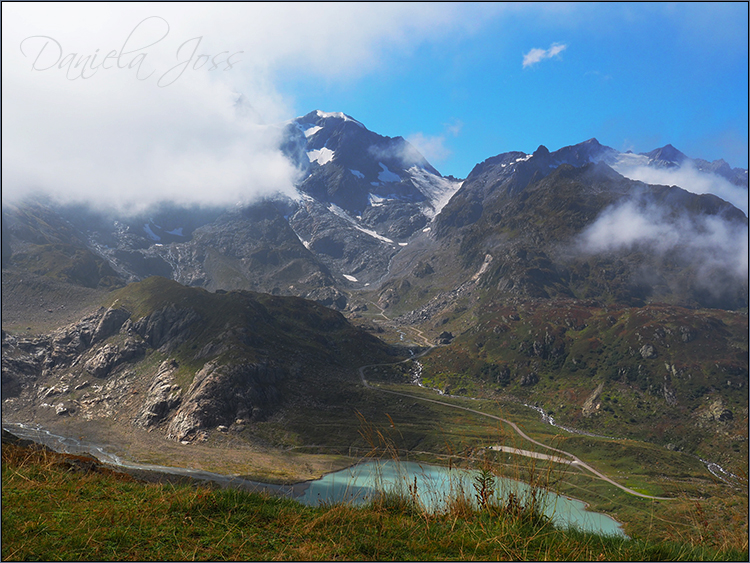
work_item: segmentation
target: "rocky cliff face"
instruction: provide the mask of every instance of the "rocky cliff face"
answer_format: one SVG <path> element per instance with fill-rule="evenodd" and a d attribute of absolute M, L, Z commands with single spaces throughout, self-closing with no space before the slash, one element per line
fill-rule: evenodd
<path fill-rule="evenodd" d="M 128 312 L 123 309 L 103 309 L 78 323 L 58 330 L 51 336 L 35 338 L 18 338 L 3 332 L 2 387 L 5 413 L 42 408 L 58 416 L 79 416 L 86 419 L 108 417 L 137 406 L 131 423 L 147 428 L 155 428 L 165 424 L 167 437 L 182 441 L 205 437 L 205 432 L 217 427 L 243 423 L 264 418 L 282 400 L 277 384 L 285 377 L 285 370 L 270 363 L 250 364 L 246 363 L 232 364 L 210 359 L 195 374 L 186 391 L 178 383 L 179 363 L 174 359 L 166 359 L 156 368 L 137 368 L 145 355 L 169 355 L 188 339 L 200 316 L 192 309 L 179 309 L 173 304 L 132 323 Z M 215 356 L 210 349 L 202 355 Z M 213 353 L 226 351 L 214 348 Z"/>
<path fill-rule="evenodd" d="M 230 366 L 220 364 L 216 362 L 208 362 L 195 376 L 179 408 L 167 427 L 167 437 L 182 441 L 193 438 L 201 431 L 212 428 L 222 427 L 227 428 L 233 425 L 243 425 L 253 420 L 263 420 L 281 400 L 281 394 L 278 386 L 285 376 L 285 371 L 277 367 L 266 364 L 242 364 Z"/>
<path fill-rule="evenodd" d="M 162 422 L 182 401 L 182 391 L 175 378 L 175 373 L 179 366 L 175 360 L 165 360 L 159 367 L 149 387 L 144 401 L 134 421 L 136 425 L 148 428 L 156 426 Z"/>
<path fill-rule="evenodd" d="M 235 428 L 266 419 L 290 398 L 285 382 L 291 374 L 332 372 L 340 362 L 351 361 L 351 356 L 386 355 L 386 347 L 374 338 L 350 326 L 341 315 L 309 301 L 290 297 L 274 297 L 244 292 L 212 293 L 156 278 L 124 289 L 111 298 L 112 305 L 47 335 L 27 337 L 2 333 L 2 391 L 4 416 L 41 421 L 58 417 L 77 417 L 83 419 L 126 420 L 130 424 L 164 433 L 168 438 L 184 442 L 205 439 L 211 430 Z"/>

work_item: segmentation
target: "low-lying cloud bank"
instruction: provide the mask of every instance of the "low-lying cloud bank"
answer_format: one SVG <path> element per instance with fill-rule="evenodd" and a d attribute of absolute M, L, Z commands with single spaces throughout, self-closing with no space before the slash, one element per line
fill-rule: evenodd
<path fill-rule="evenodd" d="M 630 165 L 624 162 L 614 166 L 617 172 L 630 179 L 642 181 L 649 184 L 664 185 L 676 185 L 694 194 L 713 194 L 730 203 L 748 215 L 748 189 L 733 184 L 725 178 L 713 173 L 699 170 L 688 160 L 681 167 L 665 168 L 660 168 L 641 165 Z"/>
<path fill-rule="evenodd" d="M 604 210 L 597 220 L 583 231 L 577 240 L 577 250 L 584 254 L 601 254 L 641 249 L 660 258 L 672 257 L 692 266 L 696 273 L 696 284 L 718 297 L 728 290 L 727 283 L 736 287 L 748 283 L 748 225 L 739 221 L 731 221 L 719 216 L 700 215 L 694 216 L 676 212 L 666 207 L 641 198 L 616 203 Z"/>
<path fill-rule="evenodd" d="M 470 32 L 489 15 L 504 9 L 496 6 L 389 4 L 279 4 L 153 5 L 120 3 L 79 5 L 53 4 L 41 11 L 29 4 L 3 5 L 2 40 L 3 115 L 2 126 L 2 189 L 4 202 L 39 192 L 65 202 L 73 201 L 136 212 L 166 199 L 179 204 L 231 205 L 278 193 L 293 195 L 299 172 L 279 151 L 280 127 L 273 126 L 295 117 L 294 103 L 281 87 L 288 76 L 315 77 L 333 82 L 354 80 L 389 62 L 391 54 L 408 51 L 421 44 Z M 241 94 L 246 103 L 237 106 Z"/>

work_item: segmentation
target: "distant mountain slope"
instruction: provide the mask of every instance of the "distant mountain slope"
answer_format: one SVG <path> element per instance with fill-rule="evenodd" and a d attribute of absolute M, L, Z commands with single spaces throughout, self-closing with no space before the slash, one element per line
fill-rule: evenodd
<path fill-rule="evenodd" d="M 505 153 L 479 164 L 433 222 L 434 235 L 425 237 L 418 253 L 406 251 L 393 262 L 394 278 L 381 291 L 382 304 L 393 304 L 405 298 L 413 304 L 414 294 L 430 295 L 430 286 L 446 288 L 446 284 L 492 299 L 507 297 L 560 297 L 590 299 L 639 305 L 657 300 L 689 306 L 733 308 L 747 307 L 747 216 L 737 208 L 715 196 L 693 194 L 675 186 L 652 186 L 625 178 L 603 162 L 611 151 L 592 141 L 551 153 L 542 146 L 531 155 Z M 446 301 L 443 292 L 438 291 L 434 299 Z"/>
<path fill-rule="evenodd" d="M 136 215 L 35 201 L 3 207 L 3 267 L 102 289 L 158 275 L 208 289 L 244 289 L 305 297 L 344 311 L 354 291 L 381 289 L 382 305 L 394 304 L 406 293 L 411 295 L 400 304 L 420 306 L 441 292 L 452 291 L 481 273 L 483 288 L 493 278 L 497 292 L 533 296 L 586 296 L 637 304 L 661 299 L 686 305 L 742 307 L 744 286 L 726 277 L 726 264 L 734 259 L 723 246 L 711 250 L 710 233 L 716 241 L 742 235 L 743 214 L 710 195 L 694 196 L 675 187 L 652 188 L 626 180 L 616 172 L 651 171 L 664 175 L 687 170 L 701 181 L 701 191 L 742 196 L 747 186 L 747 171 L 730 168 L 725 162 L 691 159 L 670 145 L 642 154 L 622 153 L 593 139 L 552 152 L 542 145 L 533 154 L 507 152 L 478 163 L 464 182 L 442 176 L 407 140 L 378 135 L 347 114 L 316 111 L 279 125 L 283 151 L 300 169 L 296 198 L 279 197 L 236 209 L 183 207 L 169 201 Z M 609 246 L 587 244 L 604 228 L 602 221 L 620 219 L 628 215 L 657 235 L 618 242 L 612 230 L 604 238 Z M 702 245 L 699 250 L 679 232 L 696 235 Z M 713 260 L 702 260 L 713 251 Z"/>
<path fill-rule="evenodd" d="M 563 299 L 493 301 L 474 311 L 474 320 L 464 333 L 421 360 L 420 384 L 450 394 L 504 398 L 512 397 L 543 410 L 558 425 L 600 435 L 645 440 L 730 465 L 747 458 L 748 315 L 741 313 L 716 310 L 694 310 L 654 303 L 641 308 L 601 306 L 591 301 Z"/>
<path fill-rule="evenodd" d="M 3 248 L 2 269 L 14 266 L 19 270 L 90 288 L 110 288 L 122 286 L 124 281 L 112 267 L 110 263 L 91 249 L 82 233 L 51 205 L 32 201 L 24 204 L 4 206 L 2 214 Z"/>

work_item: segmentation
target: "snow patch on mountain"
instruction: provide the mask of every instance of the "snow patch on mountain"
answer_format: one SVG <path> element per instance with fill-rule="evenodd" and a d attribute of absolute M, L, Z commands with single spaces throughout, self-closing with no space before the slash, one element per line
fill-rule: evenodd
<path fill-rule="evenodd" d="M 299 234 L 294 231 L 297 236 L 297 237 L 306 249 L 311 250 L 311 242 L 309 241 L 305 241 Z"/>
<path fill-rule="evenodd" d="M 649 158 L 644 155 L 636 154 L 631 152 L 629 153 L 622 153 L 618 154 L 616 159 L 612 166 L 612 168 L 622 174 L 623 174 L 623 170 L 638 166 L 647 166 L 649 162 Z"/>
<path fill-rule="evenodd" d="M 459 181 L 453 181 L 433 174 L 423 168 L 414 166 L 408 169 L 412 183 L 427 199 L 429 204 L 422 209 L 425 215 L 432 218 L 437 215 L 461 186 L 463 182 Z"/>
<path fill-rule="evenodd" d="M 352 282 L 358 282 L 358 279 L 355 277 L 350 275 L 344 274 L 342 274 L 344 278 Z"/>
<path fill-rule="evenodd" d="M 308 157 L 311 163 L 316 162 L 322 166 L 326 164 L 332 160 L 335 156 L 335 152 L 330 149 L 323 147 L 324 148 L 307 151 Z"/>
<path fill-rule="evenodd" d="M 391 182 L 401 182 L 401 177 L 389 170 L 387 166 L 381 162 L 379 162 L 379 165 L 382 169 L 378 175 L 378 179 L 382 182 L 386 183 Z"/>
<path fill-rule="evenodd" d="M 184 236 L 182 227 L 180 227 L 170 231 L 166 231 L 167 234 L 169 234 L 182 237 Z"/>
<path fill-rule="evenodd" d="M 359 171 L 358 170 L 350 169 L 350 172 L 356 177 L 360 179 L 364 179 L 365 177 L 365 175 Z"/>
<path fill-rule="evenodd" d="M 323 129 L 323 127 L 319 126 L 313 126 L 303 131 L 303 135 L 304 134 L 306 138 L 308 138 L 312 136 L 319 131 Z"/>
<path fill-rule="evenodd" d="M 334 204 L 329 204 L 328 210 L 351 224 L 356 229 L 376 239 L 393 245 L 394 241 L 386 237 L 385 237 L 370 229 L 365 228 L 361 226 L 340 207 Z"/>
<path fill-rule="evenodd" d="M 161 239 L 160 237 L 153 232 L 148 223 L 145 223 L 143 227 L 144 232 L 154 241 L 160 241 Z"/>
<path fill-rule="evenodd" d="M 368 195 L 368 202 L 370 206 L 379 206 L 383 204 L 383 202 L 387 201 L 387 198 L 370 193 Z"/>
<path fill-rule="evenodd" d="M 316 111 L 317 116 L 321 118 L 335 118 L 342 119 L 345 121 L 349 121 L 365 129 L 367 128 L 360 122 L 346 115 L 342 112 L 323 112 L 317 109 Z"/>

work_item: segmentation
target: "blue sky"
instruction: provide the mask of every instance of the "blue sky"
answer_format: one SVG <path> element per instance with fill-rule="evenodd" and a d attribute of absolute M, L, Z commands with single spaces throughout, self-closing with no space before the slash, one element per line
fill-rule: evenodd
<path fill-rule="evenodd" d="M 279 155 L 272 125 L 316 109 L 346 112 L 379 134 L 406 137 L 443 173 L 465 178 L 475 164 L 507 150 L 534 151 L 541 143 L 553 150 L 594 137 L 615 149 L 643 152 L 670 143 L 692 157 L 727 160 L 733 167 L 748 167 L 748 3 L 462 4 L 439 3 L 335 4 L 124 3 L 66 4 L 3 3 L 3 15 L 3 197 L 39 189 L 64 197 L 137 205 L 168 197 L 193 202 L 233 202 L 280 191 L 289 193 L 298 172 Z M 240 93 L 251 109 L 238 115 L 235 102 Z"/>
<path fill-rule="evenodd" d="M 658 5 L 630 4 L 527 6 L 489 12 L 475 30 L 423 42 L 408 53 L 389 53 L 391 61 L 355 80 L 325 83 L 312 74 L 285 78 L 281 83 L 293 96 L 299 113 L 311 107 L 347 112 L 381 134 L 431 138 L 436 149 L 433 161 L 443 173 L 464 177 L 475 163 L 501 152 L 515 150 L 530 152 L 542 143 L 552 150 L 593 137 L 614 148 L 642 152 L 670 143 L 690 156 L 710 159 L 725 158 L 732 166 L 747 167 L 748 139 L 748 9 L 746 3 Z M 535 48 L 548 52 L 554 45 L 565 47 L 559 53 L 523 67 L 524 56 Z"/>

